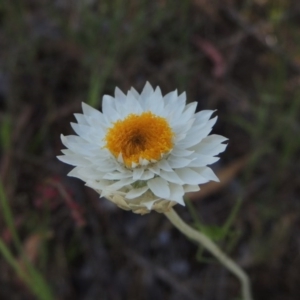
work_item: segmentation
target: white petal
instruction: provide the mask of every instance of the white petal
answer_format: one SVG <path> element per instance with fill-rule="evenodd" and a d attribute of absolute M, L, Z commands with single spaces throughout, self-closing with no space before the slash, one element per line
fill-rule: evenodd
<path fill-rule="evenodd" d="M 215 118 L 210 119 L 207 123 L 197 134 L 197 140 L 199 141 L 206 137 L 211 131 L 212 127 L 214 126 L 217 121 L 218 117 L 213 117 Z M 192 135 L 194 134 L 192 133 L 191 133 Z M 195 143 L 192 144 L 195 145 Z"/>
<path fill-rule="evenodd" d="M 73 123 L 71 121 L 71 126 L 77 135 L 81 136 L 81 137 L 85 138 L 85 137 L 90 130 L 90 126 L 86 125 Z"/>
<path fill-rule="evenodd" d="M 121 118 L 121 117 L 117 111 L 114 107 L 114 98 L 113 98 L 109 96 L 105 95 L 103 96 L 102 105 L 102 109 L 103 113 L 110 121 L 114 122 L 119 119 Z"/>
<path fill-rule="evenodd" d="M 147 166 L 149 163 L 149 161 L 145 159 L 141 158 L 139 158 L 139 164 L 142 166 Z"/>
<path fill-rule="evenodd" d="M 148 186 L 154 194 L 155 195 L 161 198 L 166 199 L 170 196 L 170 191 L 169 186 L 167 181 L 161 178 L 157 177 L 148 181 L 147 184 Z"/>
<path fill-rule="evenodd" d="M 189 156 L 195 152 L 190 150 L 184 149 L 183 149 L 176 147 L 178 148 L 174 148 L 171 152 L 172 155 L 177 156 L 183 157 L 188 156 Z"/>
<path fill-rule="evenodd" d="M 193 102 L 189 103 L 188 105 L 186 105 L 184 110 L 183 115 L 187 115 L 191 117 L 193 115 L 194 115 L 196 109 L 198 104 L 198 102 Z"/>
<path fill-rule="evenodd" d="M 121 100 L 123 102 L 127 101 L 126 100 L 126 96 L 117 86 L 115 89 L 115 98 Z"/>
<path fill-rule="evenodd" d="M 193 133 L 194 132 L 198 134 L 199 133 L 202 131 L 205 131 L 212 128 L 215 124 L 218 118 L 218 116 L 215 117 L 209 120 L 205 123 L 197 124 L 199 125 L 194 124 L 194 126 L 190 129 L 189 133 Z M 201 124 L 205 124 L 202 128 Z M 211 131 L 209 130 L 206 135 Z M 199 127 L 199 131 L 198 129 Z"/>
<path fill-rule="evenodd" d="M 74 155 L 75 154 L 76 155 L 72 150 L 68 149 L 62 149 L 61 152 L 66 155 Z"/>
<path fill-rule="evenodd" d="M 179 114 L 181 114 L 183 111 L 185 107 L 186 99 L 186 92 L 184 92 L 180 94 L 177 99 L 175 103 L 176 104 L 175 108 L 173 105 L 173 110 L 174 108 L 176 109 L 175 112 Z"/>
<path fill-rule="evenodd" d="M 132 177 L 132 176 L 131 172 L 122 172 L 124 173 L 118 172 L 113 172 L 109 173 L 106 173 L 103 177 L 103 179 L 114 180 L 118 180 L 126 178 L 128 178 Z"/>
<path fill-rule="evenodd" d="M 81 157 L 74 155 L 61 155 L 56 157 L 63 162 L 69 164 L 73 166 L 84 166 L 89 165 L 89 162 L 85 159 Z"/>
<path fill-rule="evenodd" d="M 74 123 L 70 122 L 71 126 L 76 133 L 81 137 L 89 142 L 97 141 L 98 140 L 99 142 L 103 139 L 105 135 L 105 131 L 103 127 L 99 124 L 100 125 L 96 127 L 97 129 L 96 131 L 95 128 L 85 125 Z"/>
<path fill-rule="evenodd" d="M 120 89 L 116 88 L 115 93 L 115 108 L 118 113 L 119 114 L 121 119 L 125 118 L 130 112 L 130 108 L 126 105 L 126 101 L 127 97 L 126 96 Z"/>
<path fill-rule="evenodd" d="M 133 93 L 130 90 L 127 94 L 126 101 L 126 106 L 130 109 L 130 113 L 132 113 L 139 114 L 143 112 L 143 110 L 139 102 L 135 97 Z"/>
<path fill-rule="evenodd" d="M 138 100 L 140 96 L 138 92 L 137 92 L 132 86 L 130 90 L 131 91 L 134 97 Z"/>
<path fill-rule="evenodd" d="M 202 176 L 208 179 L 209 180 L 218 182 L 220 181 L 213 171 L 212 172 L 211 168 L 207 167 L 202 167 L 204 168 L 193 168 L 193 170 L 194 170 L 200 174 Z"/>
<path fill-rule="evenodd" d="M 186 94 L 185 92 L 180 95 L 179 96 L 174 103 L 170 101 L 166 106 L 165 109 L 169 111 L 170 111 L 170 113 L 168 117 L 171 121 L 171 124 L 174 120 L 175 122 L 177 121 L 178 123 L 178 119 L 181 115 L 185 107 L 186 101 Z M 177 91 L 176 92 L 177 94 Z"/>
<path fill-rule="evenodd" d="M 196 119 L 195 124 L 196 125 L 207 122 L 210 119 L 211 115 L 216 111 L 212 110 L 203 110 L 195 114 Z"/>
<path fill-rule="evenodd" d="M 60 136 L 63 143 L 66 141 L 72 143 L 79 144 L 83 144 L 88 146 L 91 144 L 89 143 L 82 138 L 78 136 L 74 135 L 71 135 L 65 136 L 61 134 L 61 136 Z"/>
<path fill-rule="evenodd" d="M 183 145 L 187 148 L 191 147 L 197 144 L 205 137 L 209 134 L 212 129 L 213 126 L 217 120 L 217 117 L 215 117 L 207 122 L 207 123 L 199 132 L 195 132 L 193 129 L 193 127 L 188 133 L 188 134 L 185 139 L 184 139 L 177 144 L 182 145 Z"/>
<path fill-rule="evenodd" d="M 182 168 L 188 166 L 194 160 L 192 159 L 184 158 L 180 157 L 176 157 L 171 155 L 170 156 L 167 160 L 169 164 L 173 169 Z"/>
<path fill-rule="evenodd" d="M 149 107 L 150 107 L 151 111 L 153 111 L 156 115 L 160 115 L 163 113 L 164 109 L 164 104 L 163 97 L 161 91 L 162 90 L 158 87 L 157 86 L 153 94 L 150 101 L 152 101 Z"/>
<path fill-rule="evenodd" d="M 185 184 L 189 184 L 194 185 L 208 182 L 208 180 L 200 175 L 195 171 L 189 168 L 185 168 L 181 169 L 177 169 L 175 170 L 177 174 Z"/>
<path fill-rule="evenodd" d="M 189 164 L 188 165 L 188 166 L 193 167 L 204 167 L 204 166 L 212 164 L 216 162 L 220 159 L 219 157 L 215 157 L 211 156 L 203 155 L 196 153 L 195 155 L 195 159 Z"/>
<path fill-rule="evenodd" d="M 179 111 L 176 110 L 176 112 L 174 112 L 167 118 L 170 120 L 170 124 L 173 129 L 173 127 L 175 128 L 179 126 L 185 126 L 189 121 L 194 120 L 195 120 L 194 114 L 190 113 L 183 114 Z"/>
<path fill-rule="evenodd" d="M 187 193 L 188 192 L 196 192 L 200 190 L 200 189 L 199 185 L 184 185 L 183 187 L 185 192 Z"/>
<path fill-rule="evenodd" d="M 197 134 L 199 132 L 206 126 L 207 122 L 203 122 L 199 124 L 195 124 L 195 121 L 193 125 L 194 126 L 192 126 L 188 132 L 188 133 L 192 132 Z"/>
<path fill-rule="evenodd" d="M 203 152 L 202 151 L 201 149 L 201 153 L 209 153 L 209 154 L 214 156 L 219 154 L 220 153 L 224 152 L 228 145 L 229 144 L 221 144 L 219 145 L 214 147 L 212 150 Z"/>
<path fill-rule="evenodd" d="M 182 133 L 180 134 L 176 134 L 174 140 L 175 145 L 181 147 L 183 146 L 178 144 L 180 143 L 179 142 L 184 139 L 186 138 L 187 134 L 188 133 Z"/>
<path fill-rule="evenodd" d="M 175 103 L 176 103 L 178 97 L 178 93 L 177 90 L 173 90 L 175 91 L 170 92 L 164 96 L 164 98 L 165 104 L 169 104 L 171 105 Z"/>
<path fill-rule="evenodd" d="M 92 161 L 93 165 L 94 169 L 104 174 L 109 173 L 116 171 L 120 171 L 119 168 L 119 164 L 118 164 L 114 161 L 110 160 L 105 163 L 104 163 L 97 165 L 96 165 L 94 161 Z"/>
<path fill-rule="evenodd" d="M 144 169 L 142 168 L 135 168 L 133 171 L 133 179 L 136 180 L 140 180 L 140 179 L 144 172 Z"/>
<path fill-rule="evenodd" d="M 133 199 L 138 197 L 145 193 L 149 188 L 148 186 L 145 186 L 143 187 L 130 190 L 126 195 L 125 198 L 129 199 Z"/>
<path fill-rule="evenodd" d="M 83 102 L 82 103 L 82 109 L 84 113 L 84 115 L 89 116 L 100 117 L 101 119 L 101 112 L 95 109 L 87 104 Z"/>
<path fill-rule="evenodd" d="M 177 100 L 177 103 L 183 103 L 185 106 L 186 100 L 186 92 L 182 92 L 184 93 L 180 94 Z"/>
<path fill-rule="evenodd" d="M 95 146 L 81 141 L 83 140 L 79 137 L 70 135 L 71 136 L 65 136 L 61 135 L 61 140 L 64 145 L 75 153 L 78 154 L 88 156 L 93 156 L 97 155 L 98 151 L 99 151 Z"/>
<path fill-rule="evenodd" d="M 150 170 L 154 173 L 158 175 L 160 174 L 160 166 L 159 168 L 158 164 L 156 164 L 152 165 L 150 168 L 149 166 L 149 170 Z"/>
<path fill-rule="evenodd" d="M 223 142 L 227 140 L 228 139 L 222 136 L 213 134 L 215 135 L 206 136 L 201 142 L 201 143 L 195 146 L 195 150 L 200 153 L 205 155 L 209 155 L 213 156 L 218 154 L 224 151 L 227 146 L 227 144 L 220 144 Z"/>
<path fill-rule="evenodd" d="M 193 118 L 188 121 L 189 122 L 184 123 L 180 122 L 181 123 L 174 123 L 174 125 L 172 127 L 173 132 L 177 135 L 179 134 L 186 133 L 189 131 L 193 124 L 195 120 L 194 118 Z"/>
<path fill-rule="evenodd" d="M 76 119 L 79 124 L 88 125 L 87 121 L 86 120 L 84 115 L 83 114 L 75 113 L 74 115 Z"/>
<path fill-rule="evenodd" d="M 106 189 L 107 191 L 107 188 L 111 182 L 112 181 L 101 179 L 103 180 L 94 181 L 96 180 L 87 180 L 86 185 L 87 186 L 91 187 L 91 188 L 99 190 L 103 190 Z"/>
<path fill-rule="evenodd" d="M 164 102 L 161 93 L 160 89 L 157 88 L 152 95 L 145 100 L 145 109 L 152 111 L 154 114 L 158 115 L 162 114 L 161 113 L 164 109 Z"/>
<path fill-rule="evenodd" d="M 116 170 L 116 168 L 115 164 L 113 162 L 107 161 L 106 162 L 102 161 L 100 164 L 98 160 L 97 167 L 98 165 L 100 166 L 95 168 L 101 172 L 105 173 L 114 172 L 112 171 Z M 96 162 L 94 161 L 92 161 L 92 162 L 95 167 Z"/>
<path fill-rule="evenodd" d="M 157 164 L 157 166 L 161 169 L 165 171 L 173 171 L 173 170 L 169 164 L 166 159 L 164 159 L 160 160 Z"/>
<path fill-rule="evenodd" d="M 184 200 L 183 198 L 184 194 L 184 190 L 182 186 L 183 185 L 181 185 L 170 183 L 170 195 L 169 200 L 171 200 L 175 201 L 180 204 L 184 206 L 185 206 Z"/>
<path fill-rule="evenodd" d="M 143 205 L 149 210 L 151 210 L 153 206 L 153 204 L 158 200 L 152 200 L 154 201 L 143 202 Z"/>
<path fill-rule="evenodd" d="M 99 130 L 102 132 L 106 131 L 107 127 L 108 127 L 112 124 L 109 122 L 107 122 L 108 120 L 102 116 L 101 118 L 92 116 L 86 116 L 85 118 L 88 124 L 87 124 L 90 128 L 91 127 L 98 132 Z M 80 126 L 84 126 L 85 124 L 77 124 Z"/>
<path fill-rule="evenodd" d="M 78 169 L 77 173 L 85 179 L 85 181 L 89 179 L 99 180 L 103 178 L 104 173 L 95 170 L 91 167 L 86 167 L 86 166 L 79 169 Z"/>
<path fill-rule="evenodd" d="M 203 140 L 203 143 L 206 143 L 212 145 L 216 145 L 228 140 L 229 139 L 225 137 L 220 135 L 214 134 L 213 134 L 209 136 Z"/>
<path fill-rule="evenodd" d="M 118 158 L 117 156 L 117 160 L 118 162 L 123 164 L 124 162 L 122 153 L 119 153 Z"/>
<path fill-rule="evenodd" d="M 173 170 L 171 171 L 173 172 L 167 172 L 163 170 L 161 170 L 160 175 L 162 178 L 170 182 L 172 182 L 178 184 L 183 184 L 183 182 Z"/>
<path fill-rule="evenodd" d="M 159 86 L 157 86 L 154 92 L 159 98 L 163 98 L 161 90 Z"/>
<path fill-rule="evenodd" d="M 148 170 L 145 170 L 147 171 L 143 171 L 145 172 L 141 175 L 140 180 L 145 180 L 145 181 L 150 179 L 154 177 L 155 175 L 154 173 Z"/>
<path fill-rule="evenodd" d="M 115 107 L 116 99 L 113 97 L 109 95 L 103 95 L 103 101 L 105 98 L 107 102 L 108 100 L 110 104 L 111 102 L 111 105 L 113 105 L 115 109 Z M 103 107 L 103 104 L 102 105 Z"/>
<path fill-rule="evenodd" d="M 146 82 L 146 83 L 141 94 L 141 98 L 143 102 L 144 101 L 146 100 L 152 95 L 154 91 L 152 87 L 149 82 Z"/>
<path fill-rule="evenodd" d="M 108 186 L 109 189 L 114 190 L 118 190 L 125 186 L 130 184 L 134 182 L 135 181 L 131 178 L 124 178 L 126 179 L 122 179 Z"/>
<path fill-rule="evenodd" d="M 78 172 L 79 171 L 79 167 L 75 167 L 74 169 L 70 171 L 67 175 L 70 177 L 74 177 L 82 179 L 81 178 L 81 177 Z"/>
<path fill-rule="evenodd" d="M 138 165 L 138 163 L 132 162 L 131 165 L 132 169 L 136 168 Z"/>

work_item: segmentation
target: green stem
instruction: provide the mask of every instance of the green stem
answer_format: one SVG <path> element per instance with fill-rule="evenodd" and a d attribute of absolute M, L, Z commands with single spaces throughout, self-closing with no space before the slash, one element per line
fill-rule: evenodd
<path fill-rule="evenodd" d="M 204 247 L 209 251 L 229 270 L 240 280 L 242 287 L 243 300 L 252 300 L 250 285 L 250 282 L 247 274 L 231 259 L 222 252 L 217 245 L 213 242 L 206 236 L 200 232 L 194 229 L 185 223 L 172 208 L 171 210 L 165 213 L 166 216 L 176 228 L 188 237 L 196 241 Z"/>

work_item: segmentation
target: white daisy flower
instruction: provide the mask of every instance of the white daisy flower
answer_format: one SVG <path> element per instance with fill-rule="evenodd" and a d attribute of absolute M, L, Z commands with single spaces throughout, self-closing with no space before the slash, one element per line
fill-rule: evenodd
<path fill-rule="evenodd" d="M 61 151 L 65 155 L 57 156 L 59 160 L 76 167 L 67 175 L 79 178 L 101 195 L 112 201 L 122 209 L 131 210 L 136 213 L 144 214 L 154 210 L 161 212 L 167 211 L 177 203 L 184 205 L 183 197 L 186 192 L 199 191 L 199 185 L 211 180 L 218 181 L 217 177 L 207 165 L 214 164 L 219 158 L 215 156 L 224 151 L 227 145 L 221 143 L 228 139 L 219 135 L 208 135 L 216 122 L 217 117 L 210 119 L 214 111 L 206 110 L 195 113 L 197 101 L 186 105 L 186 93 L 178 95 L 176 90 L 163 96 L 159 87 L 154 90 L 150 84 L 146 83 L 141 95 L 133 87 L 126 95 L 119 89 L 115 88 L 115 97 L 104 95 L 102 105 L 102 113 L 86 104 L 82 103 L 83 114 L 74 114 L 78 123 L 70 123 L 77 135 L 61 136 L 62 143 L 68 148 Z"/>

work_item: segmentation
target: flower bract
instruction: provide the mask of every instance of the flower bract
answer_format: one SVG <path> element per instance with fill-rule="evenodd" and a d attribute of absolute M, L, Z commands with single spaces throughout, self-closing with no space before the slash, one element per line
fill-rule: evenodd
<path fill-rule="evenodd" d="M 159 87 L 155 89 L 147 82 L 140 95 L 133 87 L 126 95 L 116 87 L 115 97 L 104 95 L 102 103 L 102 113 L 82 102 L 83 114 L 74 114 L 78 123 L 70 123 L 77 135 L 61 136 L 61 140 L 67 149 L 62 150 L 64 155 L 58 156 L 60 160 L 75 167 L 68 175 L 82 179 L 87 185 L 123 209 L 142 214 L 155 210 L 159 212 L 165 212 L 177 203 L 184 205 L 183 197 L 185 193 L 199 190 L 199 185 L 211 180 L 218 181 L 217 177 L 208 166 L 220 159 L 216 156 L 225 150 L 227 145 L 223 143 L 227 138 L 215 134 L 209 135 L 218 117 L 211 118 L 214 111 L 210 110 L 204 110 L 196 113 L 197 102 L 193 102 L 186 105 L 186 93 L 179 95 L 176 90 L 163 96 Z"/>

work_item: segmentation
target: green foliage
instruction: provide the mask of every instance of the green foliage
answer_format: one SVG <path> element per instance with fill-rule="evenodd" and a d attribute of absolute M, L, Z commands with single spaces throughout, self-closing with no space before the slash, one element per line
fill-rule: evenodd
<path fill-rule="evenodd" d="M 9 115 L 5 115 L 3 119 L 1 120 L 0 133 L 0 138 L 3 152 L 4 151 L 10 149 L 11 143 L 12 125 L 10 116 Z"/>
<path fill-rule="evenodd" d="M 25 254 L 23 250 L 22 245 L 16 230 L 14 223 L 14 219 L 12 214 L 1 181 L 0 184 L 0 198 L 1 208 L 2 214 L 6 224 L 12 235 L 13 241 L 16 248 L 24 263 L 24 269 L 20 264 L 20 263 L 10 250 L 5 244 L 0 237 L 0 252 L 9 265 L 14 269 L 16 273 L 27 285 L 36 296 L 41 300 L 50 300 L 55 299 L 49 286 L 46 282 L 42 275 L 28 259 Z"/>
<path fill-rule="evenodd" d="M 222 226 L 212 225 L 206 225 L 201 221 L 199 216 L 195 208 L 190 200 L 186 200 L 187 207 L 193 219 L 194 224 L 193 225 L 195 228 L 207 236 L 211 239 L 216 242 L 222 242 L 226 241 L 227 245 L 226 250 L 229 253 L 236 243 L 239 236 L 240 236 L 240 232 L 236 229 L 232 229 L 233 224 L 241 207 L 242 201 L 241 199 L 238 199 L 232 209 L 224 224 Z M 203 247 L 199 247 L 196 257 L 200 261 L 212 262 L 206 259 L 202 256 L 204 250 Z"/>
<path fill-rule="evenodd" d="M 257 88 L 259 95 L 258 105 L 251 106 L 251 120 L 241 117 L 234 117 L 230 120 L 237 124 L 246 131 L 250 137 L 252 146 L 252 156 L 247 178 L 251 176 L 257 166 L 265 155 L 276 155 L 276 163 L 272 176 L 275 181 L 282 178 L 282 173 L 289 165 L 292 160 L 297 161 L 297 152 L 300 148 L 300 139 L 297 138 L 300 134 L 298 119 L 300 112 L 300 89 L 287 93 L 285 88 L 287 67 L 285 61 L 277 61 L 277 66 L 271 74 L 266 82 L 262 82 L 261 79 L 257 79 Z"/>

